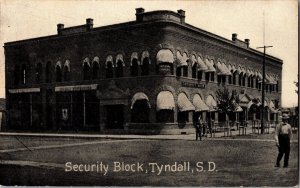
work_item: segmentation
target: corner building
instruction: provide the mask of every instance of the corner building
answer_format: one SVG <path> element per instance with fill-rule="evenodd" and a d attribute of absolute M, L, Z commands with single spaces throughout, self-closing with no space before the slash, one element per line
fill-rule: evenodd
<path fill-rule="evenodd" d="M 237 38 L 237 33 L 232 35 L 231 41 L 185 23 L 185 11 L 181 10 L 177 12 L 167 11 L 159 11 L 145 12 L 143 8 L 136 8 L 136 21 L 94 28 L 92 18 L 85 19 L 87 24 L 65 28 L 63 24 L 58 24 L 56 35 L 5 43 L 5 63 L 7 107 L 9 118 L 6 130 L 17 130 L 42 131 L 57 130 L 80 131 L 88 130 L 103 133 L 115 133 L 174 134 L 189 133 L 194 131 L 192 123 L 201 115 L 206 123 L 213 121 L 221 125 L 224 120 L 223 115 L 218 112 L 218 99 L 216 95 L 217 90 L 224 87 L 237 91 L 239 100 L 239 119 L 245 121 L 252 121 L 260 118 L 260 113 L 251 105 L 259 105 L 262 86 L 262 71 L 263 53 L 250 48 L 250 39 L 241 40 Z M 282 67 L 282 60 L 266 54 L 266 95 L 265 108 L 267 121 L 277 121 L 277 110 L 280 106 Z"/>

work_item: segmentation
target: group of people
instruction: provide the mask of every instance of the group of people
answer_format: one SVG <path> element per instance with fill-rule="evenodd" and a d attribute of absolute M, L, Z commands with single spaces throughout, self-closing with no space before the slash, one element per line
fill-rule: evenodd
<path fill-rule="evenodd" d="M 278 154 L 275 167 L 280 167 L 280 162 L 283 156 L 284 156 L 284 163 L 283 167 L 288 167 L 289 158 L 290 150 L 290 144 L 292 137 L 292 130 L 291 126 L 288 122 L 289 117 L 287 114 L 283 114 L 282 117 L 282 123 L 280 123 L 276 126 L 275 131 L 275 137 L 276 145 L 278 148 Z M 197 120 L 194 124 L 196 131 L 196 139 L 197 141 L 199 137 L 200 142 L 202 140 L 202 136 L 207 136 L 207 133 L 211 133 L 212 130 L 210 124 L 211 126 L 212 121 L 211 121 L 206 125 L 203 121 L 201 115 L 200 115 Z"/>
<path fill-rule="evenodd" d="M 203 122 L 201 115 L 200 115 L 197 120 L 194 124 L 196 131 L 196 140 L 198 140 L 198 137 L 201 142 L 202 138 L 203 137 L 207 137 L 207 134 L 210 133 L 211 133 L 212 129 L 211 130 L 211 125 L 213 121 L 212 119 L 208 124 L 207 124 Z"/>

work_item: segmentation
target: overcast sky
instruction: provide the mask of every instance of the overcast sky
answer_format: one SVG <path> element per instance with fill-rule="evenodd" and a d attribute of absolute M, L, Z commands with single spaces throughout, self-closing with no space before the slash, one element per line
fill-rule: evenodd
<path fill-rule="evenodd" d="M 0 0 L 1 4 L 1 20 L 0 41 L 3 47 L 5 42 L 56 34 L 56 23 L 64 23 L 66 27 L 85 24 L 85 18 L 94 18 L 94 27 L 96 27 L 135 20 L 135 8 L 142 7 L 147 11 L 158 10 L 169 10 L 176 11 L 180 9 L 186 10 L 186 22 L 197 27 L 221 36 L 231 40 L 231 33 L 237 33 L 239 39 L 243 40 L 246 38 L 250 38 L 250 47 L 255 48 L 264 45 L 263 34 L 263 12 L 265 12 L 265 44 L 274 46 L 271 48 L 267 48 L 267 53 L 283 60 L 283 76 L 282 103 L 283 107 L 288 107 L 297 105 L 298 98 L 295 89 L 294 81 L 297 81 L 298 67 L 298 2 L 289 0 L 281 1 L 249 1 L 210 1 L 206 0 L 202 1 L 80 1 L 58 0 L 43 1 L 33 0 L 22 1 L 20 0 Z M 1 47 L 0 82 L 0 97 L 5 97 L 4 72 L 4 51 Z"/>

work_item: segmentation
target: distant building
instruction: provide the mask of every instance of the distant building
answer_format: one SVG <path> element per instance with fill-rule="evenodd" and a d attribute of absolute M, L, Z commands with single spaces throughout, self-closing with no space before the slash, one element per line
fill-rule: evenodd
<path fill-rule="evenodd" d="M 260 105 L 263 53 L 250 48 L 250 39 L 241 40 L 237 38 L 237 34 L 232 34 L 232 41 L 195 27 L 185 22 L 185 11 L 181 10 L 177 12 L 167 11 L 159 11 L 145 12 L 143 8 L 136 8 L 136 21 L 94 28 L 92 19 L 86 19 L 86 24 L 67 28 L 62 24 L 57 25 L 57 34 L 49 36 L 13 42 L 5 43 L 5 60 L 7 107 L 9 114 L 8 129 L 39 130 L 94 130 L 99 132 L 160 133 L 180 133 L 193 131 L 192 123 L 201 113 L 204 121 L 214 120 L 221 123 L 224 119 L 223 115 L 218 113 L 216 90 L 225 86 L 230 90 L 236 90 L 239 95 L 239 105 L 243 111 L 239 117 L 244 120 L 260 119 L 260 108 L 253 108 Z M 266 96 L 265 107 L 267 120 L 276 120 L 276 108 L 280 107 L 281 97 L 282 60 L 266 54 Z"/>

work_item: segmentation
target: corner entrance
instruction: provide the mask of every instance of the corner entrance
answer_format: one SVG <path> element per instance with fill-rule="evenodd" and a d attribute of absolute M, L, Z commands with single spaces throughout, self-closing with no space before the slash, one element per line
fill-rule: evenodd
<path fill-rule="evenodd" d="M 124 105 L 107 105 L 106 108 L 106 121 L 107 119 L 106 128 L 109 129 L 122 129 L 124 128 L 123 123 L 124 125 Z"/>

